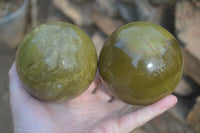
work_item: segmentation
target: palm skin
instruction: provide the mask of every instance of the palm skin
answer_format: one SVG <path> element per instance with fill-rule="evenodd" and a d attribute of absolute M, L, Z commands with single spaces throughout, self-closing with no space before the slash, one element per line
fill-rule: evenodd
<path fill-rule="evenodd" d="M 177 103 L 177 98 L 172 95 L 166 97 L 158 102 L 148 106 L 139 109 L 135 111 L 131 111 L 134 109 L 133 106 L 124 103 L 117 99 L 115 99 L 108 103 L 111 97 L 104 89 L 97 77 L 96 77 L 95 81 L 91 84 L 87 91 L 78 97 L 70 101 L 59 103 L 55 103 L 43 102 L 36 99 L 27 93 L 22 84 L 17 74 L 15 63 L 11 69 L 9 73 L 10 83 L 10 100 L 13 118 L 14 126 L 14 132 L 17 133 L 127 133 L 144 124 L 148 121 L 155 117 L 159 115 Z M 98 91 L 94 94 L 92 93 L 93 89 L 97 87 L 98 85 Z"/>

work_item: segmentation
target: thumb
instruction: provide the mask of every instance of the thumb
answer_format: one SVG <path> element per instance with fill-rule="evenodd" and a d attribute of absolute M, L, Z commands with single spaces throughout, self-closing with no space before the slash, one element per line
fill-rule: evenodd
<path fill-rule="evenodd" d="M 17 105 L 21 105 L 22 103 L 23 102 L 32 97 L 28 94 L 28 93 L 24 88 L 24 87 L 19 78 L 16 70 L 16 66 L 14 62 L 13 65 L 10 70 L 9 73 L 9 83 L 10 99 L 11 107 L 15 106 L 17 103 Z"/>

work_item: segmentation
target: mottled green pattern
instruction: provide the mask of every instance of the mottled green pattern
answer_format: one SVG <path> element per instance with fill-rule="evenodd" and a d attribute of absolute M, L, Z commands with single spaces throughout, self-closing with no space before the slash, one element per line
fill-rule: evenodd
<path fill-rule="evenodd" d="M 130 104 L 143 105 L 151 104 L 172 93 L 180 80 L 182 75 L 183 67 L 183 61 L 182 52 L 180 48 L 178 43 L 171 33 L 166 30 L 160 26 L 153 24 L 145 22 L 133 22 L 135 23 L 130 23 L 120 28 L 111 35 L 106 41 L 100 54 L 99 63 L 99 68 L 100 74 L 108 89 L 117 97 L 123 101 Z"/>
<path fill-rule="evenodd" d="M 67 100 L 71 99 L 79 95 L 84 92 L 93 80 L 96 73 L 97 65 L 97 57 L 95 48 L 92 42 L 85 32 L 73 25 L 68 23 L 60 22 L 50 22 L 42 25 L 36 28 L 25 37 L 18 50 L 16 60 L 16 65 L 18 74 L 21 80 L 24 84 L 29 92 L 34 96 L 42 100 L 48 101 Z"/>

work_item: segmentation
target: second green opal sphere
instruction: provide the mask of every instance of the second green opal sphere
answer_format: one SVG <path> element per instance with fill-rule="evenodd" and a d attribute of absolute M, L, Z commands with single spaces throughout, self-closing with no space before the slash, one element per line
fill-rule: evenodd
<path fill-rule="evenodd" d="M 46 101 L 54 101 L 69 100 L 75 98 L 86 90 L 93 80 L 95 76 L 97 68 L 97 57 L 95 48 L 91 40 L 86 33 L 79 28 L 71 24 L 62 22 L 51 22 L 39 26 L 32 31 L 25 37 L 20 46 L 17 53 L 16 62 L 16 66 L 18 74 L 20 78 L 28 92 L 39 99 Z"/>
<path fill-rule="evenodd" d="M 146 105 L 151 104 L 172 93 L 179 82 L 181 78 L 183 69 L 183 61 L 182 52 L 180 47 L 177 41 L 172 34 L 165 29 L 160 26 L 151 23 L 143 22 L 134 22 L 125 25 L 118 29 L 113 34 L 109 36 L 104 45 L 100 54 L 99 63 L 99 71 L 102 79 L 105 84 L 110 92 L 116 97 L 125 102 L 129 104 L 138 105 Z"/>

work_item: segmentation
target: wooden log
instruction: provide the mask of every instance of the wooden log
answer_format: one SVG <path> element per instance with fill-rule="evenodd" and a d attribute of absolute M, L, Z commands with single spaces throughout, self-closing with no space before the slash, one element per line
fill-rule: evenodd
<path fill-rule="evenodd" d="M 73 20 L 74 23 L 79 26 L 91 25 L 93 23 L 92 18 L 92 13 L 91 2 L 89 1 L 87 1 L 81 4 L 82 5 L 76 4 L 74 3 L 69 0 L 53 0 L 54 5 L 59 9 L 68 17 L 72 20 Z"/>
<path fill-rule="evenodd" d="M 200 90 L 198 84 L 189 77 L 184 75 L 183 76 L 181 80 L 177 86 L 174 92 L 176 95 L 189 98 L 190 97 L 196 96 L 196 95 L 200 93 Z"/>
<path fill-rule="evenodd" d="M 196 7 L 193 5 L 191 1 L 179 1 L 176 6 L 175 19 L 175 21 L 176 33 L 181 42 L 182 42 L 186 45 L 192 45 L 196 44 L 198 45 L 200 41 L 200 10 Z"/>
<path fill-rule="evenodd" d="M 200 96 L 199 96 L 196 101 L 196 103 L 194 107 L 190 112 L 188 115 L 187 120 L 191 127 L 194 129 L 195 133 L 200 133 Z"/>
<path fill-rule="evenodd" d="M 94 12 L 98 12 L 100 14 L 104 16 L 113 17 L 114 17 L 118 16 L 118 1 L 116 0 L 94 0 L 93 4 L 93 8 Z"/>
<path fill-rule="evenodd" d="M 174 93 L 181 96 L 186 96 L 190 95 L 193 91 L 192 86 L 191 88 L 190 83 L 189 85 L 185 79 L 181 79 L 181 80 L 177 87 L 176 88 Z"/>
<path fill-rule="evenodd" d="M 107 35 L 109 35 L 118 28 L 124 24 L 125 23 L 121 20 L 116 20 L 106 16 L 103 16 L 97 13 L 93 13 L 93 17 L 92 17 L 94 22 L 99 29 Z"/>
<path fill-rule="evenodd" d="M 96 31 L 92 36 L 92 40 L 95 46 L 97 51 L 97 55 L 99 56 L 100 52 L 105 41 L 105 38 L 100 31 Z"/>
<path fill-rule="evenodd" d="M 200 51 L 200 45 L 197 43 L 193 43 L 195 44 L 188 45 L 183 49 L 184 61 L 184 73 L 190 77 L 194 80 L 200 85 L 200 54 L 199 49 Z"/>
<path fill-rule="evenodd" d="M 183 50 L 184 60 L 184 73 L 190 77 L 194 80 L 200 85 L 200 70 L 199 72 L 200 64 L 200 51 L 199 53 L 200 45 L 199 46 L 200 38 L 200 19 L 199 14 L 200 16 L 200 10 L 190 1 L 179 1 L 176 6 L 175 19 L 176 32 L 178 37 L 180 41 L 184 43 L 185 47 Z"/>

